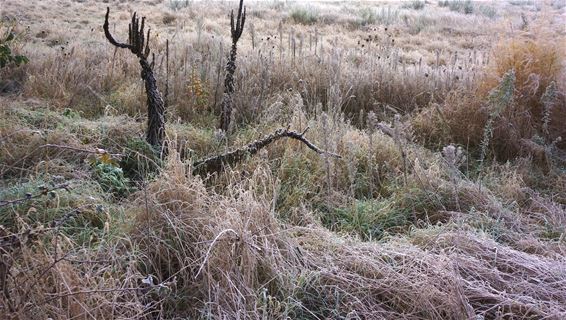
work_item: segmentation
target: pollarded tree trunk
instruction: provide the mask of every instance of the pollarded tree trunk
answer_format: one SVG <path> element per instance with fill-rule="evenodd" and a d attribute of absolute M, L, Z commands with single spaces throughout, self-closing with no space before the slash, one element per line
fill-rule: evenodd
<path fill-rule="evenodd" d="M 161 94 L 157 86 L 156 80 L 153 73 L 153 71 L 146 59 L 140 59 L 140 64 L 142 68 L 141 76 L 144 81 L 146 90 L 148 110 L 148 115 L 147 134 L 146 139 L 149 144 L 158 148 L 161 149 L 163 145 L 165 125 L 165 120 L 164 115 L 165 111 L 164 102 Z"/>
<path fill-rule="evenodd" d="M 237 47 L 237 43 L 242 33 L 244 27 L 246 11 L 243 5 L 243 0 L 240 0 L 240 2 L 236 21 L 234 21 L 234 14 L 232 10 L 231 15 L 231 27 L 232 47 L 230 53 L 229 59 L 226 66 L 226 72 L 224 84 L 225 88 L 221 105 L 221 115 L 219 128 L 226 133 L 229 129 L 232 115 L 233 105 L 234 81 L 234 74 L 236 69 Z"/>
<path fill-rule="evenodd" d="M 146 91 L 148 108 L 148 123 L 146 140 L 152 146 L 161 151 L 163 148 L 163 143 L 165 132 L 165 120 L 164 116 L 165 110 L 164 102 L 161 94 L 158 89 L 153 70 L 153 63 L 148 63 L 148 58 L 150 51 L 148 44 L 150 36 L 150 30 L 147 31 L 147 35 L 144 34 L 145 17 L 142 17 L 141 24 L 138 18 L 134 12 L 129 28 L 128 43 L 121 43 L 115 40 L 109 30 L 109 14 L 110 10 L 108 6 L 103 27 L 106 37 L 110 43 L 119 48 L 129 49 L 134 54 L 138 57 L 141 68 L 141 77 L 144 81 Z"/>
<path fill-rule="evenodd" d="M 237 50 L 236 43 L 233 43 L 230 53 L 229 60 L 226 66 L 226 72 L 224 84 L 225 88 L 221 105 L 221 114 L 220 129 L 227 133 L 231 120 L 233 104 L 233 100 L 232 96 L 234 91 L 234 74 L 236 69 L 236 65 L 235 63 L 237 55 Z"/>

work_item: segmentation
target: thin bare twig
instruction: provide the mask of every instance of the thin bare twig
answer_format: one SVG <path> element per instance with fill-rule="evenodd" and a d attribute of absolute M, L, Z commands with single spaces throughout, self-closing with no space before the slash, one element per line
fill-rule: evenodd
<path fill-rule="evenodd" d="M 12 200 L 0 200 L 0 208 L 3 207 L 10 205 L 18 204 L 27 201 L 46 195 L 51 192 L 57 190 L 64 189 L 68 191 L 69 191 L 69 186 L 71 186 L 67 183 L 63 183 L 52 188 L 47 188 L 49 187 L 43 186 L 39 187 L 40 193 L 34 195 L 30 193 L 27 193 L 25 197 Z"/>
<path fill-rule="evenodd" d="M 86 290 L 72 291 L 67 293 L 61 294 L 53 294 L 52 297 L 41 302 L 39 305 L 43 305 L 55 300 L 62 298 L 79 294 L 105 293 L 116 292 L 120 292 L 137 291 L 145 289 L 141 287 L 132 287 L 130 288 L 118 288 L 104 289 Z M 32 306 L 38 306 L 36 305 L 30 304 L 25 307 Z"/>
<path fill-rule="evenodd" d="M 40 148 L 54 148 L 71 150 L 73 151 L 86 153 L 97 154 L 107 154 L 113 157 L 123 157 L 123 155 L 118 153 L 110 153 L 106 150 L 105 149 L 97 148 L 93 150 L 85 149 L 74 147 L 62 145 L 52 144 L 46 144 L 39 147 Z"/>
<path fill-rule="evenodd" d="M 194 278 L 196 279 L 197 278 L 207 262 L 210 254 L 214 245 L 219 239 L 222 235 L 228 232 L 232 232 L 236 235 L 236 239 L 240 239 L 238 234 L 235 230 L 231 229 L 226 229 L 222 231 L 215 237 L 206 253 L 202 263 L 199 268 Z"/>

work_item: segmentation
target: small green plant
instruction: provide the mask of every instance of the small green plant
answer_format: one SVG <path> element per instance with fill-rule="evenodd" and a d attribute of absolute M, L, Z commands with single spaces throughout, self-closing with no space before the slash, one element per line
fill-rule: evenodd
<path fill-rule="evenodd" d="M 0 35 L 0 68 L 3 68 L 8 65 L 12 63 L 18 66 L 29 62 L 28 58 L 23 55 L 14 54 L 13 49 L 17 36 L 15 32 L 13 31 L 13 27 L 8 27 L 5 31 L 3 35 Z M 0 30 L 2 29 L 2 25 L 0 23 Z"/>
<path fill-rule="evenodd" d="M 63 112 L 63 116 L 70 119 L 80 119 L 80 117 L 81 117 L 79 112 L 74 110 L 70 108 L 65 108 Z"/>
<path fill-rule="evenodd" d="M 290 15 L 290 16 L 296 24 L 297 23 L 305 25 L 310 25 L 315 24 L 318 20 L 318 12 L 316 12 L 313 8 L 307 7 L 298 7 L 294 9 L 293 9 Z"/>
<path fill-rule="evenodd" d="M 480 146 L 481 151 L 480 156 L 480 173 L 487 154 L 490 141 L 493 135 L 493 126 L 494 122 L 508 106 L 512 104 L 513 102 L 516 78 L 514 69 L 512 69 L 503 76 L 498 86 L 491 90 L 489 94 L 488 101 L 490 108 L 490 113 L 486 124 L 484 128 L 483 137 Z"/>
<path fill-rule="evenodd" d="M 123 170 L 124 175 L 129 179 L 136 181 L 140 181 L 149 176 L 157 171 L 161 164 L 161 160 L 157 151 L 143 139 L 135 138 L 128 141 L 126 145 L 126 149 L 124 152 L 124 156 L 120 162 L 120 166 Z"/>
<path fill-rule="evenodd" d="M 106 192 L 112 193 L 118 197 L 122 197 L 127 195 L 131 190 L 129 183 L 129 179 L 126 178 L 121 168 L 111 163 L 107 163 L 102 161 L 98 161 L 93 164 L 93 175 L 100 185 L 102 189 Z"/>
<path fill-rule="evenodd" d="M 372 25 L 370 24 L 375 24 L 377 20 L 377 16 L 374 10 L 370 7 L 365 7 L 359 10 L 359 23 L 361 26 Z"/>
<path fill-rule="evenodd" d="M 474 11 L 474 6 L 471 0 L 447 0 L 443 1 L 440 1 L 439 4 L 440 7 L 447 7 L 452 11 L 458 12 L 466 14 L 472 14 Z"/>
<path fill-rule="evenodd" d="M 550 160 L 550 163 L 553 163 L 553 157 L 557 147 L 557 143 L 561 142 L 562 138 L 560 136 L 556 138 L 552 138 L 549 128 L 553 109 L 559 100 L 558 99 L 559 92 L 555 81 L 552 81 L 547 87 L 544 93 L 541 97 L 541 101 L 543 105 L 542 126 L 542 132 L 543 136 L 541 145 L 543 145 L 545 149 L 546 155 Z"/>
<path fill-rule="evenodd" d="M 389 200 L 378 201 L 372 200 L 357 200 L 353 205 L 342 208 L 324 209 L 322 211 L 330 211 L 321 213 L 321 220 L 324 225 L 331 230 L 339 232 L 343 232 L 357 235 L 364 241 L 378 240 L 387 234 L 395 230 L 404 228 L 411 223 L 411 216 L 408 211 L 396 208 L 394 202 Z"/>
<path fill-rule="evenodd" d="M 425 1 L 418 0 L 414 0 L 404 4 L 402 7 L 406 9 L 420 10 L 425 8 Z"/>
<path fill-rule="evenodd" d="M 551 119 L 551 115 L 552 109 L 556 102 L 558 97 L 558 89 L 555 81 L 552 81 L 547 87 L 544 93 L 541 98 L 541 101 L 544 107 L 543 114 L 543 124 L 542 126 L 543 132 L 547 137 L 549 134 L 549 124 Z"/>
<path fill-rule="evenodd" d="M 100 233 L 104 227 L 105 213 L 107 209 L 100 188 L 89 180 L 61 182 L 61 177 L 53 177 L 42 176 L 26 182 L 7 186 L 0 191 L 0 230 L 16 232 L 22 228 L 37 228 L 36 236 L 41 234 L 49 228 L 56 228 L 79 244 L 92 242 L 93 235 Z M 13 201 L 11 205 L 2 205 L 2 200 Z"/>

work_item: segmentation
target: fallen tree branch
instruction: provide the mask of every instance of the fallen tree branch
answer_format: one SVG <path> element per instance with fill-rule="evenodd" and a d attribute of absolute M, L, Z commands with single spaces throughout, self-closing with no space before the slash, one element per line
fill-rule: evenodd
<path fill-rule="evenodd" d="M 302 142 L 309 148 L 319 154 L 340 158 L 341 156 L 321 149 L 306 139 L 304 136 L 308 129 L 308 127 L 301 133 L 289 130 L 289 128 L 284 129 L 282 128 L 267 136 L 262 139 L 254 141 L 246 146 L 236 150 L 231 151 L 227 153 L 215 156 L 202 160 L 197 161 L 193 163 L 193 174 L 204 174 L 218 172 L 223 169 L 227 165 L 234 165 L 246 158 L 247 156 L 256 154 L 260 150 L 273 142 L 285 137 L 297 140 Z"/>

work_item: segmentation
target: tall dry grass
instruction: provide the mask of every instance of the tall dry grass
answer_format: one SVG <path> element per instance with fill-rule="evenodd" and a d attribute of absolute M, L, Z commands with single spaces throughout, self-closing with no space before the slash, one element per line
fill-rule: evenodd
<path fill-rule="evenodd" d="M 310 26 L 300 26 L 284 19 L 279 22 L 273 19 L 278 13 L 272 6 L 257 3 L 258 14 L 251 16 L 255 38 L 253 46 L 249 37 L 243 38 L 240 50 L 243 58 L 238 65 L 236 88 L 237 119 L 239 123 L 257 122 L 257 116 L 269 100 L 277 96 L 280 91 L 292 89 L 304 93 L 307 100 L 314 105 L 319 101 L 327 108 L 328 86 L 336 85 L 350 95 L 341 108 L 348 113 L 357 115 L 359 110 L 384 112 L 389 107 L 404 113 L 425 106 L 432 101 L 437 102 L 451 89 L 469 85 L 475 78 L 473 68 L 484 63 L 481 51 L 464 46 L 458 54 L 447 48 L 446 40 L 429 42 L 426 37 L 443 32 L 443 28 L 458 30 L 455 34 L 472 32 L 470 27 L 484 18 L 436 12 L 432 10 L 420 13 L 403 12 L 403 18 L 393 23 L 377 19 L 367 26 L 342 29 L 335 27 L 348 23 L 340 20 L 357 19 L 358 9 L 347 6 L 344 16 L 334 23 Z M 24 49 L 30 57 L 25 88 L 26 97 L 47 97 L 55 107 L 74 107 L 90 117 L 102 115 L 106 106 L 134 115 L 145 112 L 142 87 L 139 80 L 137 63 L 121 51 L 116 51 L 105 41 L 93 16 L 87 20 L 68 20 L 57 30 L 52 30 L 48 24 L 38 24 L 27 34 L 29 43 Z M 226 6 L 218 3 L 206 9 L 209 15 L 202 16 L 202 4 L 194 3 L 174 13 L 168 12 L 169 8 L 156 7 L 166 14 L 174 16 L 175 20 L 163 20 L 148 15 L 148 22 L 156 33 L 150 45 L 157 54 L 156 71 L 162 90 L 168 78 L 170 114 L 172 119 L 192 120 L 212 111 L 217 114 L 222 92 L 219 68 L 223 66 L 228 49 L 228 23 L 221 18 Z M 71 3 L 65 10 L 87 10 L 93 13 L 101 7 L 98 3 Z M 127 15 L 122 13 L 113 28 L 124 31 Z M 170 39 L 170 62 L 167 70 L 165 55 L 165 39 Z M 411 30 L 418 19 L 422 23 L 423 30 L 416 36 Z M 118 10 L 134 9 L 123 4 L 117 4 Z M 69 29 L 90 41 L 86 42 L 70 33 Z M 148 12 L 150 7 L 141 6 L 141 13 Z M 30 11 L 39 16 L 36 8 L 29 7 Z M 455 37 L 454 44 L 460 46 L 459 39 Z M 293 11 L 292 6 L 283 9 Z"/>

